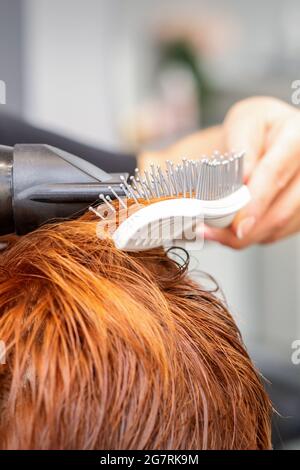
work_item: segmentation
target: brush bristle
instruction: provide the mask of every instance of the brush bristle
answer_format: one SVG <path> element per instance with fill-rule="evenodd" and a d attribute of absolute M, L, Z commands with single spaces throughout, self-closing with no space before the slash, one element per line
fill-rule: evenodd
<path fill-rule="evenodd" d="M 135 175 L 130 178 L 131 185 L 122 176 L 120 186 L 123 192 L 123 196 L 136 203 L 142 199 L 150 202 L 154 199 L 168 197 L 183 197 L 194 198 L 202 200 L 217 200 L 226 197 L 239 189 L 243 184 L 243 161 L 244 153 L 234 153 L 234 152 L 222 154 L 216 151 L 209 157 L 204 157 L 198 160 L 182 159 L 181 164 L 177 165 L 170 161 L 166 161 L 166 169 L 163 170 L 160 166 L 150 165 L 150 169 L 142 173 L 136 168 Z M 112 196 L 122 202 L 122 196 L 118 195 L 112 190 Z M 103 196 L 102 200 L 106 202 Z"/>
<path fill-rule="evenodd" d="M 219 152 L 215 152 L 210 158 L 205 157 L 198 160 L 193 160 L 183 159 L 181 165 L 175 165 L 169 161 L 166 162 L 166 169 L 162 170 L 160 166 L 150 165 L 150 170 L 146 171 L 141 175 L 137 169 L 135 176 L 131 178 L 131 184 L 126 187 L 126 196 L 148 199 L 177 196 L 186 197 L 191 197 L 203 200 L 214 200 L 219 199 L 231 194 L 242 186 L 243 182 L 243 153 L 233 153 L 221 155 Z"/>

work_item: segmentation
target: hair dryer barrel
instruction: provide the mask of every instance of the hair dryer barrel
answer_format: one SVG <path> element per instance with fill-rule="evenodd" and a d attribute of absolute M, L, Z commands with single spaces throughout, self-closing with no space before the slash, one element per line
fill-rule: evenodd
<path fill-rule="evenodd" d="M 108 174 L 96 166 L 76 156 L 59 149 L 44 144 L 19 144 L 12 148 L 0 146 L 0 234 L 16 233 L 23 234 L 33 230 L 47 221 L 74 217 L 82 212 L 92 203 L 98 199 L 99 193 L 110 194 L 108 187 L 111 186 L 119 193 L 120 174 Z M 128 174 L 122 174 L 127 178 Z"/>
<path fill-rule="evenodd" d="M 10 233 L 14 231 L 13 206 L 12 170 L 13 164 L 13 148 L 4 146 L 0 146 L 0 234 Z"/>

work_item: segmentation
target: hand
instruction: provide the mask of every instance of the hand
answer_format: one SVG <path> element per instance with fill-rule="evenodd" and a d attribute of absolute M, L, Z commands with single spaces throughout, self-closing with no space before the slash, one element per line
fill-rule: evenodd
<path fill-rule="evenodd" d="M 138 168 L 143 171 L 143 170 L 148 169 L 151 163 L 159 165 L 163 165 L 166 160 L 170 160 L 177 164 L 177 163 L 181 163 L 183 157 L 194 159 L 199 159 L 205 154 L 210 155 L 215 150 L 225 151 L 224 147 L 223 130 L 221 126 L 210 127 L 190 135 L 178 141 L 174 144 L 162 150 L 156 151 L 145 151 L 138 155 Z"/>
<path fill-rule="evenodd" d="M 257 97 L 242 101 L 233 106 L 225 118 L 222 130 L 225 149 L 245 150 L 245 181 L 248 185 L 252 198 L 248 206 L 239 212 L 230 228 L 226 229 L 218 229 L 206 227 L 205 237 L 219 242 L 234 248 L 242 248 L 255 243 L 269 243 L 286 237 L 300 230 L 300 111 L 285 103 L 273 98 Z"/>
<path fill-rule="evenodd" d="M 226 117 L 222 126 L 211 128 L 194 134 L 180 141 L 174 145 L 160 152 L 146 152 L 139 157 L 139 165 L 143 168 L 149 166 L 150 160 L 160 164 L 167 159 L 178 161 L 184 156 L 191 158 L 199 158 L 204 153 L 209 154 L 216 150 L 223 152 L 234 150 L 245 150 L 245 180 L 251 192 L 252 199 L 248 206 L 239 212 L 230 228 L 226 229 L 221 229 L 206 227 L 205 237 L 237 249 L 245 247 L 255 243 L 269 243 L 286 237 L 300 230 L 300 111 L 293 107 L 277 99 L 266 97 L 256 97 L 241 101 L 232 107 Z"/>

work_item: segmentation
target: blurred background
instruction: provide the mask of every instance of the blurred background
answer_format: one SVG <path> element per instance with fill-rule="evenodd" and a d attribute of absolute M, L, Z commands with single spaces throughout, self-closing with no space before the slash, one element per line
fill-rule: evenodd
<path fill-rule="evenodd" d="M 91 145 L 134 152 L 140 149 L 161 147 L 196 129 L 221 122 L 230 106 L 238 100 L 253 95 L 268 94 L 291 102 L 292 82 L 300 78 L 300 8 L 298 0 L 255 0 L 249 1 L 223 0 L 0 0 L 0 79 L 6 83 L 6 100 L 5 111 L 20 116 L 34 124 Z M 300 236 L 269 246 L 251 248 L 240 253 L 209 243 L 197 258 L 198 267 L 214 275 L 225 294 L 230 308 L 238 323 L 252 357 L 268 381 L 268 388 L 278 415 L 274 419 L 273 442 L 275 448 L 300 449 L 300 366 L 292 363 L 292 342 L 300 338 Z"/>

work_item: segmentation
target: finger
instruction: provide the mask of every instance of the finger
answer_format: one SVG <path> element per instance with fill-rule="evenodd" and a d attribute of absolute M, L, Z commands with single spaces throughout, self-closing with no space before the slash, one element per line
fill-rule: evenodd
<path fill-rule="evenodd" d="M 246 237 L 240 240 L 230 228 L 224 229 L 205 226 L 204 235 L 205 239 L 212 240 L 235 249 L 241 249 L 256 243 L 270 243 L 281 239 L 300 231 L 300 171 L 294 178 L 288 188 L 279 195 L 272 205 L 265 216 Z"/>
<path fill-rule="evenodd" d="M 300 228 L 300 222 L 297 220 L 296 222 L 288 224 L 285 228 L 280 231 L 271 234 L 259 242 L 262 244 L 270 244 L 282 240 L 299 232 Z"/>
<path fill-rule="evenodd" d="M 268 243 L 272 241 L 276 241 L 295 233 L 300 230 L 300 171 L 293 180 L 290 186 L 275 200 L 263 221 L 258 231 L 257 235 L 262 243 Z"/>
<path fill-rule="evenodd" d="M 254 227 L 266 212 L 272 202 L 278 195 L 289 183 L 293 177 L 298 172 L 300 165 L 300 156 L 299 152 L 300 144 L 300 124 L 297 133 L 291 133 L 287 126 L 270 149 L 261 160 L 258 164 L 248 184 L 249 189 L 252 197 L 250 203 L 243 209 L 238 214 L 233 223 L 233 228 L 239 238 L 244 238 Z"/>
<path fill-rule="evenodd" d="M 237 150 L 245 151 L 246 153 L 244 174 L 246 182 L 252 173 L 260 157 L 265 153 L 268 142 L 267 135 L 270 135 L 269 130 L 275 127 L 279 123 L 286 119 L 295 115 L 295 108 L 275 98 L 262 96 L 245 99 L 233 106 L 226 117 L 224 124 L 226 144 L 229 151 L 238 146 Z"/>
<path fill-rule="evenodd" d="M 224 123 L 226 147 L 229 151 L 233 150 L 245 152 L 244 169 L 245 181 L 250 177 L 257 162 L 263 154 L 264 149 L 265 137 L 267 130 L 267 121 L 265 113 L 265 108 L 259 108 L 259 114 L 257 111 L 257 104 L 256 100 L 247 100 L 236 104 L 229 113 Z"/>
<path fill-rule="evenodd" d="M 234 232 L 229 228 L 222 228 L 210 227 L 206 225 L 204 227 L 204 239 L 206 240 L 215 241 L 223 245 L 236 249 L 240 249 L 247 245 L 245 240 L 239 240 L 236 236 Z"/>
<path fill-rule="evenodd" d="M 294 178 L 290 184 L 274 201 L 263 218 L 256 224 L 254 228 L 243 240 L 244 241 L 243 246 L 255 243 L 266 243 L 270 241 L 275 241 L 291 234 L 300 229 L 300 171 Z"/>

